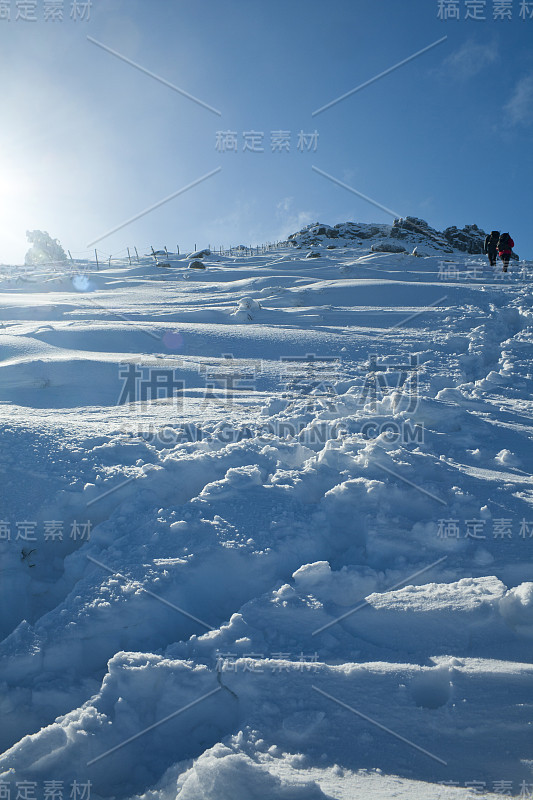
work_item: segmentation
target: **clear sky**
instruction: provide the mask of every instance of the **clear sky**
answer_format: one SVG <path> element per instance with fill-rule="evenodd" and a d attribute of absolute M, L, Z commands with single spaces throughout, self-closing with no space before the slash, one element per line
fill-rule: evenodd
<path fill-rule="evenodd" d="M 28 247 L 25 230 L 44 229 L 81 258 L 95 240 L 101 253 L 117 253 L 127 246 L 180 248 L 260 243 L 281 238 L 310 222 L 392 221 L 392 214 L 420 216 L 437 228 L 470 223 L 511 232 L 520 257 L 532 258 L 533 0 L 328 0 L 93 0 L 89 13 L 80 0 L 73 11 L 72 0 L 0 0 L 0 262 L 21 262 Z M 107 232 L 207 175 L 202 181 L 104 239 Z M 408 58 L 407 62 L 316 115 L 312 113 Z M 313 166 L 373 200 L 380 208 L 313 170 Z M 167 85 L 102 48 L 106 47 L 173 85 Z M 283 131 L 277 147 L 271 136 Z"/>

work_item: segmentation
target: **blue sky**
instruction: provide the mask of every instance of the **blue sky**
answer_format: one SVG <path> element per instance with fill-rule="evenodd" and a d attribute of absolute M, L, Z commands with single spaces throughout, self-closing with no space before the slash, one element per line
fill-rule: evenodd
<path fill-rule="evenodd" d="M 520 256 L 532 258 L 533 3 L 509 2 L 513 18 L 494 18 L 499 1 L 445 0 L 332 0 L 325 2 L 294 0 L 194 0 L 93 0 L 89 19 L 70 19 L 72 0 L 64 0 L 64 20 L 44 21 L 46 0 L 34 0 L 36 21 L 17 20 L 17 0 L 4 0 L 12 19 L 0 19 L 0 62 L 3 88 L 0 109 L 0 262 L 23 261 L 26 229 L 45 229 L 81 258 L 95 239 L 101 253 L 117 253 L 127 247 L 181 247 L 253 244 L 282 238 L 309 222 L 392 221 L 392 215 L 312 170 L 313 165 L 397 214 L 420 216 L 437 228 L 470 223 L 512 232 Z M 430 49 L 319 114 L 313 112 L 426 47 Z M 89 40 L 88 36 L 217 110 L 220 115 L 151 77 Z M 106 238 L 106 233 L 218 168 L 218 172 Z M 216 149 L 218 131 L 236 133 L 237 151 Z M 271 134 L 277 131 L 289 132 L 290 150 L 272 151 Z M 263 153 L 243 149 L 249 130 L 262 134 Z M 316 150 L 298 149 L 299 132 L 318 133 Z M 461 18 L 439 19 L 439 6 L 449 13 L 455 4 Z M 477 5 L 486 20 L 464 18 Z"/>

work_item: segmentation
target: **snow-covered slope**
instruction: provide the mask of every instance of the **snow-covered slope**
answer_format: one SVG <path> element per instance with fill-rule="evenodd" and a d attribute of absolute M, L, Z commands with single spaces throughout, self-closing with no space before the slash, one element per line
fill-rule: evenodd
<path fill-rule="evenodd" d="M 0 427 L 1 681 L 0 777 L 17 797 L 17 784 L 30 780 L 36 800 L 58 781 L 67 796 L 173 798 L 184 800 L 302 799 L 371 797 L 462 798 L 484 795 L 533 796 L 532 736 L 533 638 L 532 338 L 531 262 L 514 262 L 508 275 L 491 271 L 481 258 L 435 244 L 426 257 L 371 251 L 390 231 L 379 231 L 329 250 L 324 238 L 309 243 L 319 255 L 312 259 L 292 245 L 264 255 L 234 258 L 208 255 L 205 270 L 189 270 L 185 259 L 169 256 L 170 268 L 142 263 L 94 272 L 80 262 L 80 275 L 26 275 L 23 281 L 7 270 L 0 283 Z"/>

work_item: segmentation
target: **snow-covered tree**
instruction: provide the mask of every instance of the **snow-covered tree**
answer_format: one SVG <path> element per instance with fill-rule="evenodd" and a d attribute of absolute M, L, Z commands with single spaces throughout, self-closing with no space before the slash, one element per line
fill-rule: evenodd
<path fill-rule="evenodd" d="M 66 261 L 67 257 L 58 239 L 52 239 L 46 231 L 35 230 L 26 232 L 26 237 L 32 246 L 25 255 L 25 265 L 34 265 L 52 261 Z"/>

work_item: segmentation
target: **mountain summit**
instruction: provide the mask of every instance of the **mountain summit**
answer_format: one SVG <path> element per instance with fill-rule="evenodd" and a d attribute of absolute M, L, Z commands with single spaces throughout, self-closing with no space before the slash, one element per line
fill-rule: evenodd
<path fill-rule="evenodd" d="M 451 226 L 440 232 L 430 226 L 425 220 L 410 216 L 393 220 L 393 224 L 344 222 L 331 226 L 319 222 L 310 224 L 287 238 L 296 247 L 324 246 L 330 248 L 368 244 L 368 240 L 373 240 L 372 249 L 377 251 L 402 252 L 412 251 L 414 247 L 421 247 L 432 252 L 452 253 L 458 251 L 473 254 L 482 254 L 486 232 L 474 224 L 465 226 L 461 229 Z"/>

